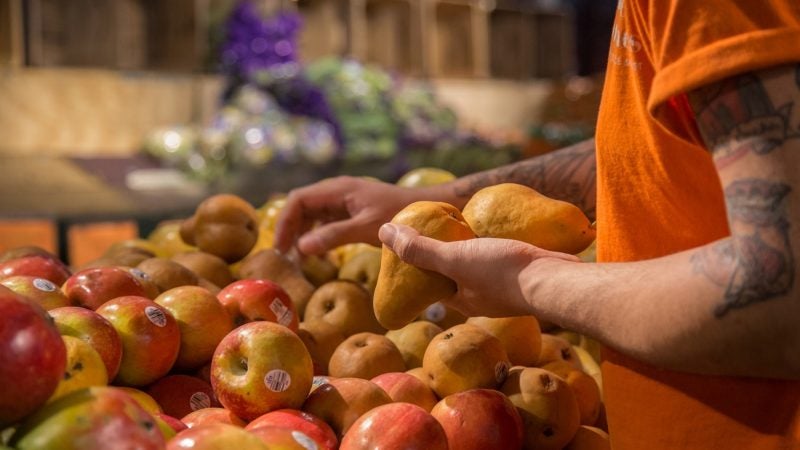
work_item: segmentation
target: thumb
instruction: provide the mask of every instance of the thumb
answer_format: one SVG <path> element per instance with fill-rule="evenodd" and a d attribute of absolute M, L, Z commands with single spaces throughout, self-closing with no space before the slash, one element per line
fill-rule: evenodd
<path fill-rule="evenodd" d="M 408 226 L 390 223 L 382 225 L 379 231 L 379 237 L 381 241 L 395 253 L 403 261 L 419 268 L 441 272 L 442 263 L 445 259 L 443 253 L 446 243 L 427 237 L 423 236 L 416 230 Z"/>

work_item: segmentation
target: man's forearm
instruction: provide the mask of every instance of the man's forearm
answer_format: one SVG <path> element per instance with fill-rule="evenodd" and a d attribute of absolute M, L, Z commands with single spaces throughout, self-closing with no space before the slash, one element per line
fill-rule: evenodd
<path fill-rule="evenodd" d="M 799 379 L 800 375 L 800 355 L 795 350 L 799 342 L 796 321 L 800 296 L 797 289 L 792 289 L 763 302 L 751 302 L 749 306 L 730 309 L 730 289 L 712 280 L 697 264 L 699 257 L 715 271 L 715 277 L 738 282 L 744 276 L 756 284 L 764 282 L 758 278 L 762 268 L 729 263 L 729 257 L 714 250 L 728 245 L 731 237 L 700 248 L 648 261 L 628 263 L 585 264 L 564 262 L 548 259 L 535 261 L 522 275 L 520 281 L 534 313 L 542 318 L 593 337 L 627 355 L 659 367 L 698 373 Z"/>
<path fill-rule="evenodd" d="M 511 182 L 529 186 L 550 197 L 570 202 L 580 207 L 591 220 L 595 219 L 596 199 L 596 173 L 594 140 L 592 139 L 556 151 L 497 168 L 466 176 L 450 183 L 431 188 L 431 198 L 449 202 L 461 208 L 475 192 L 485 187 L 501 183 Z"/>

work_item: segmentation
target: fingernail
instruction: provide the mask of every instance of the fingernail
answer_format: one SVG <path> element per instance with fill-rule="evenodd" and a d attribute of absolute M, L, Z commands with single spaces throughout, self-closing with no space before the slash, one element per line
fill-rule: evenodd
<path fill-rule="evenodd" d="M 381 240 L 389 245 L 393 244 L 395 238 L 397 234 L 397 229 L 394 225 L 390 223 L 385 223 L 387 224 L 382 225 L 379 231 L 379 237 Z"/>
<path fill-rule="evenodd" d="M 315 236 L 304 236 L 299 239 L 297 246 L 298 250 L 302 253 L 307 255 L 320 253 L 321 248 L 322 244 L 319 238 Z"/>

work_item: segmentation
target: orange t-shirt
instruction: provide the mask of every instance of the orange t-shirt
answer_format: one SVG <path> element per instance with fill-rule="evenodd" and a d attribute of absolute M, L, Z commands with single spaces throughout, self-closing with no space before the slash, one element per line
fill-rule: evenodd
<path fill-rule="evenodd" d="M 602 261 L 631 261 L 653 258 L 706 244 L 729 234 L 721 185 L 711 158 L 702 145 L 685 93 L 704 85 L 750 71 L 800 61 L 800 0 L 620 0 L 613 35 L 596 139 L 598 178 L 598 259 Z M 655 368 L 607 349 L 603 369 L 606 408 L 613 449 L 618 450 L 697 449 L 763 450 L 800 448 L 800 382 L 748 378 L 700 376 Z"/>

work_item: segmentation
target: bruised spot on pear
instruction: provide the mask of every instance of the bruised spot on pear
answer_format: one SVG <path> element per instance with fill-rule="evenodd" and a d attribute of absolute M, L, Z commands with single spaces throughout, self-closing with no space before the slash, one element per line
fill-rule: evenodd
<path fill-rule="evenodd" d="M 430 305 L 454 295 L 456 291 L 456 284 L 448 278 L 440 274 L 418 268 L 404 262 L 389 247 L 383 246 L 381 257 L 380 271 L 375 289 L 373 307 L 378 320 L 386 329 L 399 329 L 411 322 Z M 427 201 L 411 203 L 392 219 L 392 223 L 406 225 L 415 229 L 423 236 L 447 242 L 472 239 L 475 235 L 457 208 L 447 203 Z"/>

